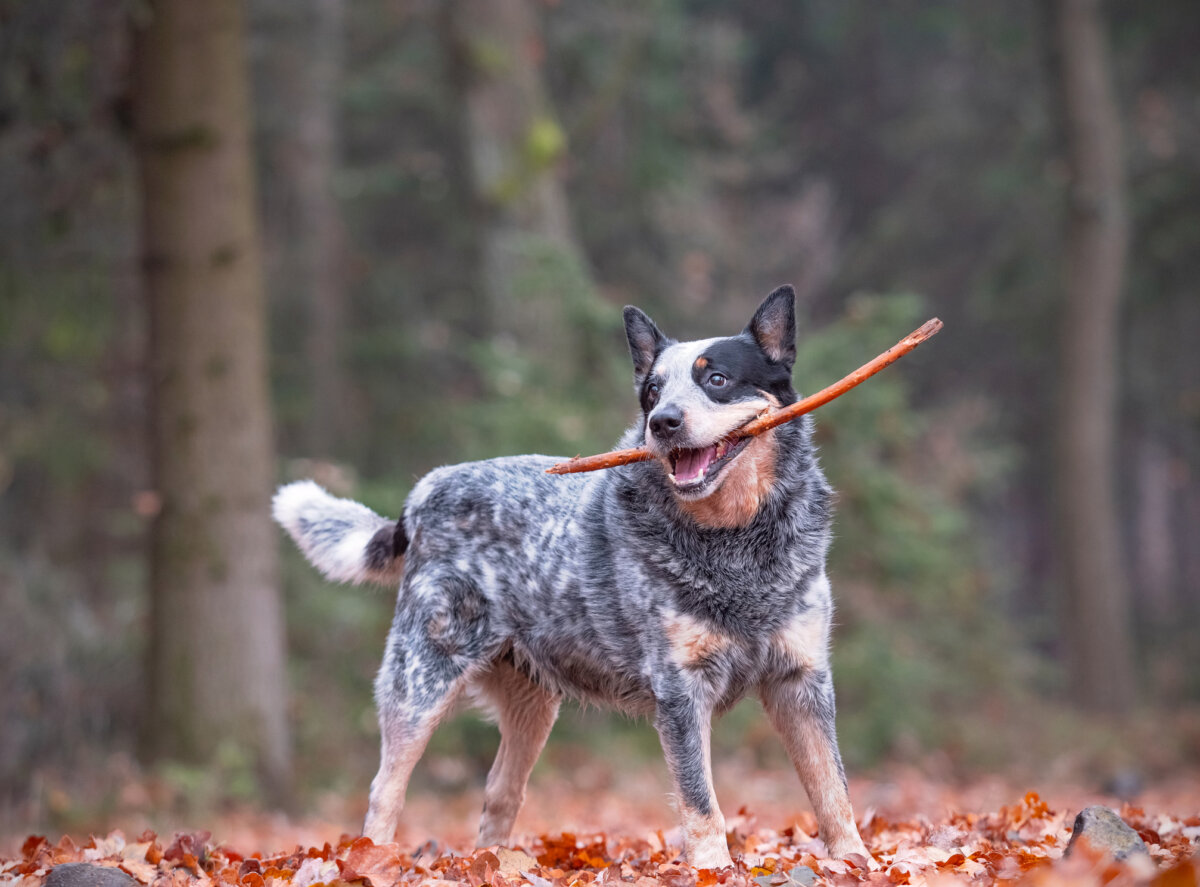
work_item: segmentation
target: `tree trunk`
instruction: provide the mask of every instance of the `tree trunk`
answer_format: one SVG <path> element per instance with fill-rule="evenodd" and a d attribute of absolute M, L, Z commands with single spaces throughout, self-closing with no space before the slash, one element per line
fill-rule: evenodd
<path fill-rule="evenodd" d="M 283 792 L 289 767 L 283 623 L 277 576 L 277 538 L 268 518 L 273 459 L 266 363 L 263 285 L 251 158 L 243 10 L 240 0 L 156 0 L 135 32 L 133 77 L 135 124 L 143 204 L 144 275 L 150 325 L 149 364 L 154 483 L 161 503 L 152 536 L 148 719 L 145 746 L 151 756 L 206 760 L 222 745 L 232 744 L 253 758 L 268 789 Z"/>
<path fill-rule="evenodd" d="M 593 295 L 591 281 L 571 224 L 566 193 L 559 176 L 566 139 L 549 106 L 541 72 L 542 40 L 536 10 L 530 0 L 456 0 L 448 6 L 451 74 L 463 112 L 463 132 L 475 199 L 482 217 L 479 283 L 488 309 L 487 330 L 512 340 L 525 354 L 538 355 L 557 368 L 572 367 L 576 353 L 570 319 L 573 304 L 583 306 Z"/>
<path fill-rule="evenodd" d="M 1071 682 L 1078 701 L 1088 708 L 1120 712 L 1133 703 L 1133 661 L 1127 579 L 1123 563 L 1115 489 L 1115 415 L 1117 398 L 1118 312 L 1128 244 L 1128 225 L 1123 182 L 1121 136 L 1099 0 L 1056 0 L 1053 24 L 1070 183 L 1068 190 L 1064 266 L 1064 298 L 1060 336 L 1061 383 L 1056 439 L 1058 524 L 1066 602 L 1066 644 Z"/>

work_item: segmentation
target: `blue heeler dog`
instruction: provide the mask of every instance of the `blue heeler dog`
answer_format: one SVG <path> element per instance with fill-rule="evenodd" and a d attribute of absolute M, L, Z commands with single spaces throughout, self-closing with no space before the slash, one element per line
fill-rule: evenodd
<path fill-rule="evenodd" d="M 782 286 L 763 302 L 744 331 L 734 336 L 681 343 L 669 338 L 638 308 L 626 307 L 624 316 L 641 413 L 620 446 L 647 445 L 655 460 L 588 474 L 547 476 L 552 457 L 522 456 L 437 468 L 415 485 L 398 523 L 384 519 L 358 503 L 335 498 L 310 481 L 287 484 L 276 495 L 273 512 L 311 562 L 333 581 L 399 584 L 398 602 L 375 689 L 382 737 L 381 766 L 372 784 L 364 834 L 379 843 L 394 840 L 409 777 L 432 732 L 464 691 L 495 713 L 502 741 L 487 781 L 478 845 L 506 843 L 532 771 L 564 696 L 654 719 L 677 792 L 688 862 L 713 869 L 731 864 L 724 821 L 712 787 L 710 722 L 749 693 L 757 694 L 784 741 L 816 813 L 820 836 L 833 857 L 866 852 L 854 820 L 835 734 L 835 706 L 828 651 L 832 605 L 825 564 L 830 538 L 830 489 L 816 462 L 808 417 L 753 438 L 733 438 L 734 431 L 764 411 L 798 399 L 790 379 L 795 356 L 794 293 Z"/>

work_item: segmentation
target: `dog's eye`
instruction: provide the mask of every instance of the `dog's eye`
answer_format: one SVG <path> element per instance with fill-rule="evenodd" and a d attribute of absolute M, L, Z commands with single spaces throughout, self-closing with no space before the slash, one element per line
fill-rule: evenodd
<path fill-rule="evenodd" d="M 653 382 L 648 384 L 645 391 L 645 397 L 649 405 L 652 405 L 657 402 L 660 392 L 660 385 Z"/>
<path fill-rule="evenodd" d="M 720 373 L 714 373 L 709 378 L 709 384 L 716 388 L 724 387 L 727 383 L 727 377 Z"/>

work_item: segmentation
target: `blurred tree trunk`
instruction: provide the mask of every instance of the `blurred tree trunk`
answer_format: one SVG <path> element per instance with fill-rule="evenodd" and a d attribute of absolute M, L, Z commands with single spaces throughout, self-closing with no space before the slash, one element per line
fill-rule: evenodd
<path fill-rule="evenodd" d="M 345 0 L 253 0 L 251 7 L 258 30 L 270 38 L 262 41 L 255 77 L 260 110 L 258 124 L 265 157 L 263 229 L 269 270 L 268 281 L 273 301 L 301 318 L 305 381 L 312 402 L 302 431 L 310 454 L 328 457 L 336 452 L 345 432 L 345 383 L 340 354 L 345 325 L 344 231 L 333 180 L 338 164 L 338 96 L 343 66 Z"/>
<path fill-rule="evenodd" d="M 1123 561 L 1116 500 L 1115 425 L 1118 357 L 1118 314 L 1129 237 L 1122 165 L 1121 133 L 1099 0 L 1055 0 L 1051 18 L 1070 184 L 1068 189 L 1064 265 L 1064 299 L 1060 335 L 1061 384 L 1057 423 L 1058 528 L 1066 596 L 1066 639 L 1070 678 L 1077 700 L 1087 707 L 1120 712 L 1133 703 L 1133 663 L 1128 585 Z"/>
<path fill-rule="evenodd" d="M 231 743 L 253 758 L 269 790 L 283 792 L 289 767 L 283 625 L 277 578 L 277 539 L 268 518 L 273 461 L 266 365 L 263 283 L 249 137 L 250 114 L 245 59 L 243 8 L 240 0 L 161 0 L 148 4 L 134 36 L 134 115 L 143 204 L 144 281 L 150 322 L 149 363 L 154 483 L 162 504 L 152 535 L 149 706 L 145 748 L 151 756 L 210 760 L 218 746 Z"/>
<path fill-rule="evenodd" d="M 481 225 L 480 285 L 488 312 L 486 330 L 510 338 L 522 351 L 542 356 L 561 369 L 572 366 L 571 302 L 590 299 L 593 287 L 572 224 L 559 168 L 566 149 L 564 134 L 550 107 L 540 71 L 544 49 L 536 8 L 531 0 L 453 0 L 446 8 L 451 77 L 463 112 L 463 133 Z"/>

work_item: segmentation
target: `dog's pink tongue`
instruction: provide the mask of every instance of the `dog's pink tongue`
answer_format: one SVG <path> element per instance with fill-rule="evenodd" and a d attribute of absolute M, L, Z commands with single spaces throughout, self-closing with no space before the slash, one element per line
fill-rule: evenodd
<path fill-rule="evenodd" d="M 714 459 L 717 447 L 713 446 L 704 449 L 686 450 L 681 452 L 677 458 L 675 469 L 675 478 L 677 483 L 687 483 L 698 479 Z"/>

